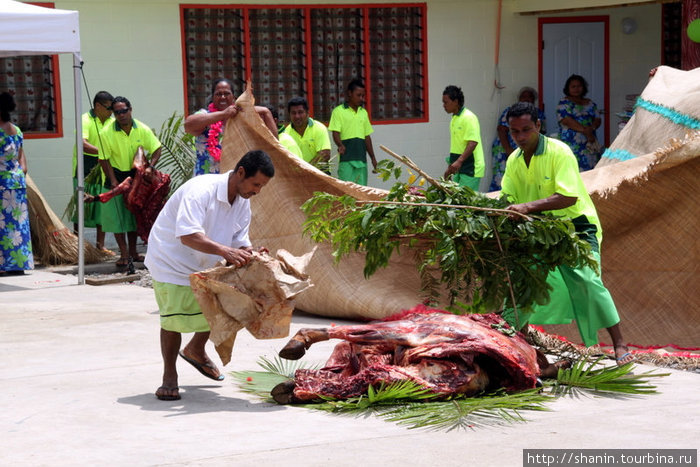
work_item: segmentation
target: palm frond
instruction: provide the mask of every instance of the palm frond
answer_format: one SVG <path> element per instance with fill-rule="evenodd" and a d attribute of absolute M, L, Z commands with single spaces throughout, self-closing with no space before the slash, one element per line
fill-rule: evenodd
<path fill-rule="evenodd" d="M 277 356 L 272 360 L 265 357 L 260 357 L 257 363 L 265 371 L 247 371 L 231 372 L 232 376 L 242 391 L 253 394 L 267 401 L 272 401 L 270 391 L 278 384 L 294 378 L 294 374 L 299 368 L 316 369 L 318 366 L 310 366 L 300 361 L 284 360 Z"/>
<path fill-rule="evenodd" d="M 323 402 L 298 405 L 301 407 L 355 417 L 374 415 L 411 429 L 420 428 L 439 430 L 473 429 L 479 427 L 490 426 L 527 421 L 521 412 L 550 410 L 545 405 L 558 397 L 575 395 L 584 392 L 600 395 L 619 395 L 630 396 L 656 393 L 655 386 L 649 384 L 649 378 L 667 376 L 668 373 L 645 372 L 638 375 L 631 374 L 632 364 L 615 367 L 601 367 L 599 358 L 594 360 L 584 359 L 577 362 L 570 369 L 560 370 L 556 380 L 545 380 L 544 385 L 552 389 L 547 393 L 538 388 L 510 394 L 502 390 L 476 397 L 454 396 L 446 400 L 411 381 L 406 381 L 374 387 L 370 386 L 366 394 L 344 400 L 339 400 L 327 397 L 321 398 Z M 244 371 L 231 373 L 242 391 L 254 394 L 266 401 L 273 402 L 270 392 L 276 385 L 293 378 L 297 369 L 308 368 L 301 362 L 284 360 L 277 357 L 272 360 L 262 357 L 257 362 L 264 371 Z"/>
<path fill-rule="evenodd" d="M 184 116 L 175 113 L 162 124 L 160 131 L 157 136 L 162 145 L 161 155 L 158 169 L 171 175 L 171 194 L 187 180 L 192 177 L 196 158 L 196 154 L 194 146 L 194 137 L 184 132 Z"/>
<path fill-rule="evenodd" d="M 593 359 L 584 358 L 578 361 L 568 369 L 559 369 L 556 382 L 552 384 L 553 394 L 558 395 L 576 394 L 576 389 L 590 390 L 595 394 L 601 395 L 606 393 L 611 394 L 634 395 L 653 394 L 657 393 L 656 386 L 649 384 L 649 378 L 667 377 L 670 373 L 658 373 L 651 371 L 638 374 L 631 373 L 634 365 L 630 363 L 620 366 L 601 367 L 600 363 L 604 356 Z"/>
<path fill-rule="evenodd" d="M 514 394 L 507 394 L 501 391 L 478 397 L 458 397 L 448 401 L 440 401 L 419 403 L 415 402 L 397 406 L 379 413 L 380 417 L 412 429 L 417 428 L 429 428 L 447 431 L 485 426 L 499 425 L 505 423 L 523 422 L 527 420 L 521 415 L 520 411 L 541 411 L 548 410 L 544 404 L 553 400 L 553 397 L 539 393 L 537 389 L 533 389 Z"/>

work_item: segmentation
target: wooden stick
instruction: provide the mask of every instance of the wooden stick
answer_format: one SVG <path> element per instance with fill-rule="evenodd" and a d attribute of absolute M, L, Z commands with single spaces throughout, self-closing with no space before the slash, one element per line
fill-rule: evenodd
<path fill-rule="evenodd" d="M 445 193 L 450 193 L 447 189 L 435 179 L 430 176 L 417 166 L 411 159 L 406 156 L 402 156 L 392 151 L 386 147 L 382 145 L 378 146 L 384 151 L 410 168 L 414 170 L 418 173 L 430 183 L 434 186 L 438 188 Z"/>
<path fill-rule="evenodd" d="M 515 211 L 497 208 L 487 208 L 465 205 L 456 205 L 436 203 L 403 202 L 398 201 L 378 200 L 356 200 L 356 204 L 387 204 L 413 206 L 424 206 L 439 207 L 461 209 L 469 209 L 477 211 L 493 212 L 508 215 L 512 215 L 514 214 L 523 218 L 526 220 L 532 220 L 532 217 Z"/>

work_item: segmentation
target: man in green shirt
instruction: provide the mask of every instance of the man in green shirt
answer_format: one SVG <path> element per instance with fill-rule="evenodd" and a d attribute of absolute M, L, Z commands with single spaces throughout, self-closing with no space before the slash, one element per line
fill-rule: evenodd
<path fill-rule="evenodd" d="M 156 165 L 161 153 L 161 144 L 153 132 L 148 126 L 132 117 L 132 108 L 128 99 L 119 95 L 112 102 L 112 108 L 116 121 L 104 128 L 100 133 L 103 149 L 99 156 L 102 168 L 106 175 L 111 188 L 115 188 L 118 184 L 134 173 L 132 166 L 135 154 L 139 147 L 143 147 L 146 154 L 150 154 L 150 166 L 147 171 Z M 113 198 L 102 206 L 103 231 L 108 232 L 113 232 L 120 250 L 120 258 L 117 262 L 117 266 L 127 266 L 129 257 L 136 261 L 143 262 L 143 257 L 139 256 L 136 249 L 137 236 L 135 219 L 132 213 L 126 208 L 123 196 L 119 195 Z M 128 252 L 125 234 L 128 239 Z"/>
<path fill-rule="evenodd" d="M 94 167 L 98 165 L 100 148 L 99 132 L 106 126 L 114 122 L 112 115 L 112 103 L 113 97 L 108 91 L 100 91 L 94 96 L 92 109 L 82 115 L 83 159 L 84 177 L 88 176 Z M 114 254 L 114 253 L 104 248 L 105 235 L 101 225 L 101 208 L 100 203 L 90 203 L 85 205 L 84 218 L 84 227 L 96 227 L 96 247 L 100 250 Z M 92 195 L 98 195 L 108 190 L 104 189 L 105 174 L 100 169 L 100 177 L 93 183 L 85 183 L 85 193 Z M 77 152 L 74 147 L 72 170 L 74 191 L 77 187 Z M 77 212 L 72 221 L 74 225 L 74 232 L 78 231 L 77 220 Z"/>
<path fill-rule="evenodd" d="M 302 153 L 301 157 L 306 161 L 315 166 L 320 167 L 327 166 L 330 156 L 330 140 L 326 126 L 322 123 L 309 117 L 309 108 L 307 100 L 303 97 L 295 97 L 290 100 L 287 105 L 288 113 L 291 123 L 284 128 L 283 132 L 292 137 L 300 148 Z"/>
<path fill-rule="evenodd" d="M 521 102 L 512 106 L 506 116 L 511 135 L 518 147 L 508 158 L 502 184 L 502 191 L 513 204 L 507 209 L 523 214 L 546 212 L 571 219 L 579 236 L 590 244 L 596 258 L 600 262 L 599 246 L 602 240 L 602 229 L 596 210 L 580 176 L 576 157 L 565 143 L 540 134 L 540 125 L 537 108 L 530 103 Z M 534 306 L 534 313 L 526 313 L 518 321 L 542 324 L 558 324 L 576 321 L 581 336 L 585 345 L 590 346 L 598 343 L 597 333 L 599 329 L 606 328 L 613 342 L 616 361 L 620 366 L 633 360 L 622 337 L 619 325 L 620 319 L 611 295 L 602 282 L 599 271 L 586 267 L 576 267 L 560 266 L 548 276 L 548 282 L 553 288 L 551 300 L 546 306 Z"/>
<path fill-rule="evenodd" d="M 444 90 L 442 99 L 444 110 L 452 116 L 450 123 L 450 156 L 447 160 L 448 166 L 443 178 L 448 179 L 451 175 L 454 181 L 463 186 L 468 186 L 476 192 L 479 188 L 481 179 L 484 175 L 485 168 L 478 117 L 464 106 L 464 95 L 461 88 L 449 84 Z"/>
<path fill-rule="evenodd" d="M 338 178 L 345 181 L 350 181 L 362 185 L 367 185 L 367 163 L 366 154 L 369 154 L 374 170 L 377 168 L 377 164 L 370 135 L 373 131 L 367 112 L 364 108 L 365 90 L 364 84 L 358 78 L 350 82 L 347 89 L 347 101 L 333 109 L 329 125 L 329 129 L 337 146 L 340 157 L 338 172 Z"/>
<path fill-rule="evenodd" d="M 274 123 L 277 128 L 277 133 L 276 135 L 281 145 L 285 147 L 288 151 L 301 158 L 302 156 L 302 152 L 296 141 L 288 134 L 284 132 L 284 126 L 280 126 L 279 121 L 279 113 L 276 107 L 268 104 L 264 106 L 270 111 L 272 116 Z"/>

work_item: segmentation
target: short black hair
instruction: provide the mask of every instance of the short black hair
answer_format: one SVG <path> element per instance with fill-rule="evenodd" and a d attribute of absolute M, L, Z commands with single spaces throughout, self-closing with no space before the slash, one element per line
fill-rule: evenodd
<path fill-rule="evenodd" d="M 112 106 L 113 106 L 118 103 L 123 103 L 126 105 L 127 109 L 131 109 L 132 107 L 129 100 L 126 97 L 122 96 L 116 96 L 112 101 Z"/>
<path fill-rule="evenodd" d="M 569 86 L 572 81 L 579 81 L 582 85 L 583 91 L 581 97 L 584 97 L 588 92 L 588 84 L 584 77 L 580 75 L 576 74 L 572 74 L 572 75 L 568 77 L 565 83 L 563 90 L 564 95 L 569 96 Z"/>
<path fill-rule="evenodd" d="M 355 89 L 360 88 L 365 89 L 365 86 L 361 79 L 357 78 L 350 80 L 347 89 L 348 92 L 353 92 Z"/>
<path fill-rule="evenodd" d="M 220 77 L 213 80 L 211 90 L 211 97 L 213 98 L 214 93 L 215 93 L 217 85 L 222 82 L 227 83 L 233 93 L 234 86 L 232 82 L 228 79 Z"/>
<path fill-rule="evenodd" d="M 12 95 L 8 92 L 2 92 L 0 95 L 0 117 L 4 121 L 8 123 L 11 119 L 10 113 L 15 110 L 16 106 L 15 100 Z"/>
<path fill-rule="evenodd" d="M 289 112 L 291 111 L 291 107 L 296 106 L 302 105 L 304 109 L 308 112 L 309 108 L 307 99 L 304 97 L 299 96 L 291 99 L 289 101 L 287 105 L 287 111 Z"/>
<path fill-rule="evenodd" d="M 274 166 L 270 157 L 265 151 L 259 150 L 250 150 L 238 162 L 233 171 L 237 171 L 239 167 L 243 167 L 245 172 L 245 178 L 249 178 L 255 176 L 258 171 L 271 178 L 274 176 L 275 172 Z"/>
<path fill-rule="evenodd" d="M 464 104 L 464 100 L 465 101 L 463 92 L 462 92 L 461 88 L 453 85 L 448 85 L 443 92 L 443 95 L 449 96 L 447 97 L 452 100 L 457 100 L 461 108 Z"/>
<path fill-rule="evenodd" d="M 537 123 L 539 117 L 539 113 L 537 108 L 532 103 L 526 102 L 517 102 L 510 107 L 506 115 L 506 122 L 511 118 L 515 118 L 520 117 L 525 115 L 529 115 L 533 123 Z"/>
<path fill-rule="evenodd" d="M 106 106 L 107 103 L 111 103 L 114 99 L 114 98 L 111 93 L 110 93 L 106 91 L 99 91 L 99 92 L 95 94 L 93 101 L 93 106 L 97 105 L 98 103 L 102 104 Z"/>

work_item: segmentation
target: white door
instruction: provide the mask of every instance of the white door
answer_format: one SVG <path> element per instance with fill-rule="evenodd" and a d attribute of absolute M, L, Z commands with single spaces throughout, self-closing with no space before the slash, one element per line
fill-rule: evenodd
<path fill-rule="evenodd" d="M 556 112 L 557 103 L 563 96 L 563 89 L 567 78 L 572 74 L 582 75 L 589 85 L 587 97 L 593 100 L 601 111 L 602 123 L 598 131 L 598 140 L 608 145 L 609 134 L 607 116 L 605 109 L 608 91 L 605 86 L 607 73 L 606 64 L 605 22 L 577 22 L 574 18 L 571 22 L 542 23 L 542 59 L 541 63 L 542 89 L 542 100 L 547 121 L 547 134 L 552 135 L 558 131 Z"/>

